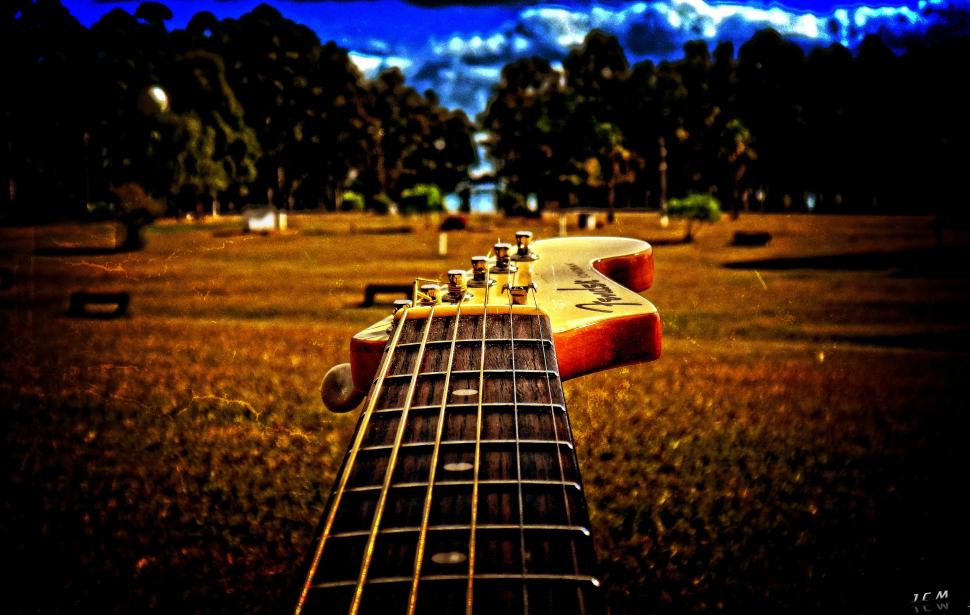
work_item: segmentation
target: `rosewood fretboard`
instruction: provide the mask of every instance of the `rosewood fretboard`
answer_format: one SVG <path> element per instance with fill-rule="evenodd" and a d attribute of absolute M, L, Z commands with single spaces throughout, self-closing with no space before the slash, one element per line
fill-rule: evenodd
<path fill-rule="evenodd" d="M 330 498 L 298 609 L 305 613 L 455 614 L 494 613 L 581 614 L 601 611 L 588 517 L 547 316 L 523 307 L 469 307 L 449 310 L 415 310 L 396 325 L 353 443 Z"/>

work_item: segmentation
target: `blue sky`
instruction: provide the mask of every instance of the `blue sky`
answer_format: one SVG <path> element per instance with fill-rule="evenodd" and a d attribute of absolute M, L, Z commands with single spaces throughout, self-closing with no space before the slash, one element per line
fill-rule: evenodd
<path fill-rule="evenodd" d="M 703 0 L 612 0 L 608 2 L 508 3 L 491 6 L 467 6 L 445 3 L 438 9 L 398 0 L 350 1 L 274 0 L 270 3 L 284 15 L 313 29 L 323 41 L 333 40 L 347 48 L 365 78 L 389 67 L 401 68 L 410 83 L 419 89 L 434 88 L 445 104 L 463 108 L 472 115 L 481 110 L 505 63 L 527 56 L 543 56 L 555 65 L 594 27 L 616 34 L 633 62 L 647 58 L 656 61 L 680 56 L 683 42 L 704 37 L 712 48 L 721 41 L 732 41 L 736 48 L 759 29 L 771 26 L 806 48 L 838 42 L 852 48 L 868 33 L 879 33 L 890 45 L 899 48 L 943 19 L 937 9 L 944 7 L 970 8 L 970 0 L 901 0 L 858 4 L 812 0 L 785 0 L 780 3 Z M 219 18 L 238 17 L 260 4 L 260 0 L 166 0 L 175 15 L 168 27 L 181 29 L 197 11 L 208 10 Z M 61 0 L 84 25 L 89 25 L 116 6 L 133 13 L 139 2 L 103 0 Z"/>

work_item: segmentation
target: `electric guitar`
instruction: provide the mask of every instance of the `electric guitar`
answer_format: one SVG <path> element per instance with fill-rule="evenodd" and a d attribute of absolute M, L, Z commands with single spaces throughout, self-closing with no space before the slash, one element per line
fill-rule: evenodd
<path fill-rule="evenodd" d="M 471 270 L 449 270 L 447 286 L 415 282 L 414 299 L 396 301 L 393 314 L 353 337 L 350 362 L 329 370 L 322 387 L 323 400 L 332 410 L 347 411 L 367 399 L 320 525 L 295 612 L 398 615 L 504 613 L 579 614 L 603 612 L 586 504 L 561 383 L 566 379 L 622 364 L 656 359 L 660 355 L 661 323 L 656 308 L 637 293 L 650 287 L 653 280 L 652 248 L 646 242 L 622 238 L 562 238 L 531 242 L 531 232 L 518 232 L 516 245 L 496 243 L 491 256 L 473 256 Z"/>

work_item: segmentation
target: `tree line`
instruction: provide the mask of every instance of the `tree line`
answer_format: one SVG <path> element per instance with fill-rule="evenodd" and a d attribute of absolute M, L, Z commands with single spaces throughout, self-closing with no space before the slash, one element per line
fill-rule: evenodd
<path fill-rule="evenodd" d="M 686 43 L 682 59 L 656 64 L 647 60 L 630 66 L 617 38 L 595 30 L 564 60 L 562 73 L 542 59 L 522 59 L 504 67 L 501 84 L 479 121 L 491 133 L 490 150 L 514 194 L 536 193 L 541 203 L 663 207 L 667 199 L 694 193 L 715 195 L 726 208 L 847 212 L 949 211 L 963 204 L 967 193 L 961 169 L 970 168 L 970 121 L 959 75 L 970 65 L 970 37 L 931 35 L 899 56 L 875 36 L 866 37 L 855 54 L 839 44 L 806 52 L 771 29 L 758 32 L 735 53 L 732 43 L 722 43 L 711 53 L 704 40 Z"/>
<path fill-rule="evenodd" d="M 131 185 L 178 211 L 208 210 L 214 202 L 224 210 L 269 202 L 283 208 L 338 208 L 351 205 L 384 208 L 425 184 L 446 192 L 454 190 L 476 160 L 473 123 L 462 112 L 444 109 L 433 92 L 420 93 L 407 86 L 400 72 L 392 69 L 367 82 L 361 78 L 345 50 L 331 42 L 322 45 L 312 30 L 283 17 L 276 9 L 263 4 L 238 19 L 219 20 L 205 10 L 195 15 L 184 30 L 167 31 L 165 23 L 173 14 L 162 3 L 144 2 L 132 15 L 116 7 L 87 30 L 55 0 L 38 0 L 7 9 L 12 91 L 5 112 L 11 199 L 41 216 L 80 213 L 91 203 L 109 201 Z"/>
<path fill-rule="evenodd" d="M 898 55 L 874 35 L 865 39 L 855 54 L 839 44 L 806 52 L 771 29 L 760 32 L 737 50 L 725 42 L 711 52 L 704 41 L 687 42 L 681 60 L 632 64 L 615 37 L 595 30 L 556 67 L 538 57 L 506 64 L 488 106 L 473 123 L 462 111 L 445 109 L 433 91 L 417 92 L 395 68 L 365 81 L 344 50 L 263 4 L 238 19 L 218 19 L 203 10 L 181 30 L 165 28 L 172 12 L 159 2 L 144 2 L 132 15 L 117 7 L 86 29 L 56 0 L 22 0 L 5 7 L 4 31 L 9 68 L 4 107 L 7 211 L 35 218 L 85 214 L 92 204 L 143 198 L 161 203 L 170 212 L 271 203 L 283 208 L 389 208 L 392 203 L 438 203 L 428 195 L 458 191 L 468 197 L 468 171 L 477 161 L 474 134 L 481 129 L 502 190 L 500 202 L 507 212 L 521 211 L 532 195 L 539 206 L 662 207 L 669 198 L 695 193 L 712 193 L 729 208 L 845 211 L 952 210 L 964 197 L 963 170 L 970 167 L 970 117 L 962 100 L 960 73 L 970 59 L 970 38 L 932 35 Z"/>

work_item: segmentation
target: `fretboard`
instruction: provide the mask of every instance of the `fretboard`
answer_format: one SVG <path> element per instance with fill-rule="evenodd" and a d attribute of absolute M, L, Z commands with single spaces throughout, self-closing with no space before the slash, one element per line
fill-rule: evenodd
<path fill-rule="evenodd" d="M 581 614 L 601 611 L 588 516 L 547 316 L 521 307 L 480 307 L 420 312 L 397 323 L 353 441 L 330 498 L 298 609 L 305 613 L 360 613 L 389 615 L 502 613 Z"/>

